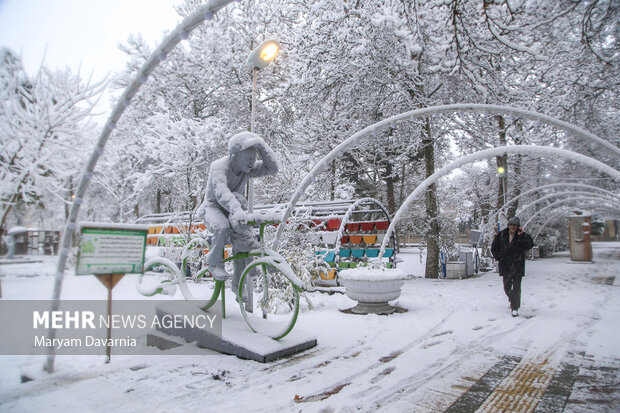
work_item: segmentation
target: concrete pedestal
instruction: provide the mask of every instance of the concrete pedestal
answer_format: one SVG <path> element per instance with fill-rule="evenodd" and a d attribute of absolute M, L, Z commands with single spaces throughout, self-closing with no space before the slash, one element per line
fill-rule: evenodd
<path fill-rule="evenodd" d="M 156 328 L 161 332 L 169 335 L 183 338 L 187 343 L 196 342 L 198 347 L 207 348 L 225 354 L 234 355 L 240 358 L 253 360 L 264 363 L 294 354 L 316 346 L 317 338 L 296 328 L 284 338 L 277 340 L 253 332 L 246 323 L 238 309 L 231 306 L 227 311 L 226 318 L 222 320 L 221 334 L 215 329 L 187 328 Z M 158 316 L 179 314 L 179 306 L 183 306 L 183 302 L 175 302 L 170 305 L 159 305 L 156 310 Z M 193 313 L 205 313 L 191 304 L 187 304 L 187 308 L 182 311 L 189 316 Z M 219 311 L 209 310 L 207 314 L 219 317 Z M 153 340 L 153 344 L 161 343 L 163 340 Z"/>

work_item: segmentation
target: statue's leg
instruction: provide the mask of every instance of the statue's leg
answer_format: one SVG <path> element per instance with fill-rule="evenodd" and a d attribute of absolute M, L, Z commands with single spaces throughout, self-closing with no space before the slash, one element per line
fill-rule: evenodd
<path fill-rule="evenodd" d="M 233 261 L 234 267 L 234 273 L 232 281 L 232 291 L 236 294 L 238 293 L 239 287 L 240 278 L 245 267 L 249 264 L 250 260 L 245 258 L 243 259 L 236 259 Z"/>
<path fill-rule="evenodd" d="M 229 277 L 225 270 L 223 259 L 224 249 L 231 235 L 231 229 L 227 216 L 218 208 L 207 208 L 205 211 L 205 225 L 213 234 L 211 245 L 211 249 L 207 255 L 206 261 L 209 266 L 209 270 L 214 279 L 225 280 Z"/>
<path fill-rule="evenodd" d="M 238 231 L 231 231 L 231 240 L 233 251 L 235 254 L 248 252 L 259 247 L 259 243 L 255 236 L 254 232 L 250 226 L 244 226 Z M 234 273 L 232 281 L 232 289 L 235 294 L 238 294 L 240 279 L 246 266 L 250 264 L 252 260 L 251 258 L 242 258 L 234 260 Z M 248 275 L 250 276 L 254 276 L 254 271 Z"/>

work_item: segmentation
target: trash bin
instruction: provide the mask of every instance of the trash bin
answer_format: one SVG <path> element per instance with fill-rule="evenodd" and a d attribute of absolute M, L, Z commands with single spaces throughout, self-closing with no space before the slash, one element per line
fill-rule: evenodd
<path fill-rule="evenodd" d="M 473 250 L 469 249 L 463 249 L 459 251 L 459 261 L 465 262 L 466 263 L 465 274 L 468 278 L 474 274 L 474 257 Z"/>

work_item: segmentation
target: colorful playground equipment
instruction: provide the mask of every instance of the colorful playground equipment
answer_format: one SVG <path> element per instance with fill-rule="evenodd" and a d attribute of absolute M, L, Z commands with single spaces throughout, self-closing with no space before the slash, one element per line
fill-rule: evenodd
<path fill-rule="evenodd" d="M 333 285 L 338 285 L 338 272 L 344 269 L 365 265 L 370 261 L 379 261 L 380 246 L 386 236 L 386 232 L 391 222 L 391 218 L 385 207 L 378 200 L 371 198 L 364 198 L 356 200 L 320 202 L 300 204 L 292 214 L 294 216 L 304 213 L 313 222 L 308 234 L 308 240 L 314 246 L 315 259 L 324 261 L 326 268 L 318 272 L 316 284 Z M 396 239 L 393 234 L 388 241 L 388 246 L 382 260 L 389 269 L 394 265 Z"/>

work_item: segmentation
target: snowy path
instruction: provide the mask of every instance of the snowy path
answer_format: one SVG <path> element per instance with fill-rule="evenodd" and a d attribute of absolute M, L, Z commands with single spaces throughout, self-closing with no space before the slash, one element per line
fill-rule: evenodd
<path fill-rule="evenodd" d="M 56 411 L 80 409 L 87 411 L 237 411 L 241 409 L 254 412 L 293 411 L 313 412 L 328 411 L 442 412 L 460 406 L 474 406 L 481 411 L 558 411 L 569 396 L 546 391 L 568 383 L 572 392 L 564 412 L 614 411 L 620 404 L 620 350 L 617 330 L 620 313 L 620 294 L 616 278 L 620 264 L 620 243 L 596 244 L 594 264 L 570 263 L 566 253 L 528 263 L 523 284 L 523 304 L 520 317 L 512 318 L 497 273 L 487 273 L 465 280 L 427 280 L 420 278 L 415 253 L 405 260 L 408 269 L 417 277 L 406 281 L 402 296 L 394 303 L 409 311 L 389 316 L 358 316 L 339 312 L 354 305 L 345 295 L 312 294 L 315 310 L 302 313 L 296 328 L 315 331 L 319 346 L 297 356 L 265 364 L 205 352 L 205 356 L 113 356 L 112 364 L 104 365 L 102 356 L 59 357 L 54 375 L 41 372 L 42 357 L 0 357 L 0 411 Z M 36 264 L 16 266 L 9 273 L 7 265 L 0 266 L 4 298 L 46 298 L 51 276 L 22 277 Z M 62 297 L 105 299 L 105 290 L 90 278 L 67 276 Z M 115 288 L 115 298 L 137 298 L 129 276 Z M 20 375 L 28 375 L 36 380 L 20 384 Z M 45 268 L 38 267 L 33 272 L 45 274 Z"/>

